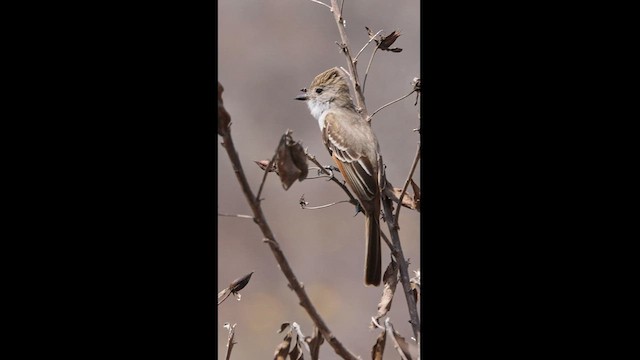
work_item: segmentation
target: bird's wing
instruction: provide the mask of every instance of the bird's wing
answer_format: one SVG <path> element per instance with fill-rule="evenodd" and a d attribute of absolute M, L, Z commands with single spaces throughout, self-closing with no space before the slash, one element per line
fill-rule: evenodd
<path fill-rule="evenodd" d="M 365 150 L 367 146 L 372 146 L 366 142 L 372 141 L 372 136 L 368 136 L 367 131 L 372 131 L 368 129 L 363 130 L 362 126 L 369 126 L 362 124 L 357 124 L 347 130 L 343 127 L 351 125 L 343 121 L 339 121 L 334 113 L 328 113 L 325 117 L 325 126 L 323 132 L 323 139 L 333 158 L 345 179 L 361 202 L 370 201 L 374 199 L 378 191 L 378 182 L 377 165 L 372 164 L 372 160 L 377 162 L 377 159 L 369 159 Z M 364 208 L 367 204 L 361 204 Z"/>

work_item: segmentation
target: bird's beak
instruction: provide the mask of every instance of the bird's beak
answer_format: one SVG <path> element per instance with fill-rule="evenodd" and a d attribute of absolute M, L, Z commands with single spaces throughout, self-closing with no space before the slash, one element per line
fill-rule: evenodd
<path fill-rule="evenodd" d="M 301 93 L 303 94 L 300 94 L 293 99 L 297 100 L 301 100 L 305 101 L 309 99 L 308 95 L 305 93 Z"/>

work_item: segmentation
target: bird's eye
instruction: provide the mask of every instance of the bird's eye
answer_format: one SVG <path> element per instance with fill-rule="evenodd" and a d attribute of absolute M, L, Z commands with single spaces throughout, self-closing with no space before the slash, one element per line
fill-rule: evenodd
<path fill-rule="evenodd" d="M 323 89 L 321 88 L 316 88 L 315 91 L 317 94 L 321 94 L 323 91 Z"/>

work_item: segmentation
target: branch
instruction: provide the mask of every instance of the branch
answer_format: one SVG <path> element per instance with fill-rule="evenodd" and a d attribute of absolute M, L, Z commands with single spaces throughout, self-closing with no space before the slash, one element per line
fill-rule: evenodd
<path fill-rule="evenodd" d="M 328 5 L 320 1 L 316 0 L 309 0 L 311 1 L 318 4 L 322 5 L 330 9 L 331 11 L 331 6 Z"/>
<path fill-rule="evenodd" d="M 411 92 L 406 95 L 402 97 L 392 101 L 384 105 L 372 113 L 369 117 L 368 121 L 377 113 L 381 110 L 393 104 L 406 98 L 415 92 L 416 92 L 416 90 L 412 90 Z"/>
<path fill-rule="evenodd" d="M 340 35 L 342 43 L 342 48 L 348 61 L 348 66 L 351 74 L 355 92 L 356 105 L 359 109 L 364 119 L 368 118 L 363 92 L 358 79 L 359 79 L 357 71 L 356 63 L 351 56 L 349 42 L 344 27 L 343 22 L 342 13 L 338 5 L 337 0 L 331 0 L 331 7 Z"/>
<path fill-rule="evenodd" d="M 254 196 L 242 167 L 238 154 L 235 148 L 231 134 L 231 128 L 228 126 L 218 133 L 223 137 L 222 145 L 225 149 L 231 162 L 238 181 L 248 203 L 251 208 L 254 215 L 254 221 L 258 226 L 266 239 L 265 243 L 267 243 L 275 258 L 279 266 L 289 283 L 289 287 L 294 291 L 300 300 L 300 304 L 306 311 L 314 323 L 320 330 L 323 336 L 338 355 L 345 359 L 357 360 L 357 357 L 344 347 L 340 341 L 333 335 L 324 321 L 320 316 L 305 291 L 302 285 L 297 279 L 267 222 L 258 199 Z"/>
<path fill-rule="evenodd" d="M 357 60 L 359 56 L 365 49 L 383 30 L 381 28 L 375 35 L 371 36 L 369 40 L 358 53 L 353 60 L 353 61 L 357 63 Z M 365 80 L 364 80 L 366 83 L 366 73 L 365 76 Z M 364 83 L 363 85 L 363 91 L 364 89 Z"/>
<path fill-rule="evenodd" d="M 411 293 L 410 284 L 408 274 L 408 266 L 403 255 L 398 231 L 398 227 L 393 218 L 392 201 L 383 191 L 381 195 L 384 210 L 384 216 L 388 225 L 394 249 L 393 251 L 396 257 L 399 267 L 401 278 L 407 301 L 410 318 L 410 322 L 412 326 L 415 338 L 419 340 L 419 331 L 420 325 L 416 303 Z M 351 56 L 349 42 L 344 28 L 342 14 L 338 6 L 337 0 L 331 0 L 331 7 L 340 35 L 342 42 L 341 47 L 344 53 L 347 58 L 355 93 L 356 104 L 363 119 L 367 121 L 370 120 L 366 106 L 362 87 L 359 82 L 356 64 Z"/>
<path fill-rule="evenodd" d="M 330 177 L 329 179 L 339 185 L 342 189 L 348 196 L 350 200 L 348 201 L 352 204 L 357 207 L 359 206 L 359 203 L 351 193 L 344 183 L 340 182 L 338 179 L 333 176 L 333 174 L 326 170 L 326 168 L 320 164 L 314 156 L 307 153 L 307 158 L 319 167 L 321 171 Z"/>
<path fill-rule="evenodd" d="M 372 63 L 374 57 L 379 47 L 377 46 L 374 50 L 371 56 L 365 72 L 365 76 L 363 82 L 363 86 L 362 84 L 363 90 L 362 90 L 364 93 L 364 88 L 366 84 L 367 77 Z"/>
<path fill-rule="evenodd" d="M 344 202 L 350 203 L 350 201 L 348 200 L 341 200 L 343 201 L 339 201 L 323 205 L 317 206 L 307 206 L 305 201 L 304 205 L 302 205 L 302 209 L 313 210 L 315 210 L 325 208 L 341 203 L 346 203 Z"/>
<path fill-rule="evenodd" d="M 254 217 L 248 215 L 238 214 L 228 214 L 218 213 L 218 216 L 229 217 L 234 217 L 250 219 L 254 219 Z"/>
<path fill-rule="evenodd" d="M 417 151 L 414 159 L 408 176 L 406 180 L 399 198 L 398 204 L 402 204 L 402 201 L 416 168 L 420 157 L 421 144 L 418 143 Z M 395 216 L 394 216 L 396 223 L 399 223 L 399 213 L 402 206 L 398 205 L 396 211 Z"/>
<path fill-rule="evenodd" d="M 266 169 L 270 169 L 272 168 L 278 153 L 277 150 L 285 140 L 286 134 L 282 136 L 280 141 L 272 158 L 266 168 Z M 267 175 L 270 171 L 265 170 L 264 173 L 256 198 L 257 202 L 261 201 L 259 197 L 260 197 L 264 185 L 266 180 Z M 288 130 L 287 133 L 288 135 Z"/>
<path fill-rule="evenodd" d="M 394 249 L 392 250 L 399 266 L 400 274 L 400 279 L 404 290 L 410 316 L 410 320 L 415 338 L 419 340 L 420 324 L 416 302 L 413 296 L 411 296 L 412 292 L 410 284 L 410 279 L 408 273 L 408 264 L 404 257 L 398 232 L 398 227 L 393 217 L 392 205 L 392 201 L 385 192 L 381 192 L 383 208 L 383 215 L 387 224 L 390 234 Z"/>
<path fill-rule="evenodd" d="M 225 323 L 224 327 L 228 329 L 229 329 L 228 341 L 226 346 L 227 348 L 225 356 L 225 360 L 229 360 L 233 346 L 237 343 L 234 342 L 235 331 L 235 327 L 237 324 L 230 325 L 229 323 Z"/>

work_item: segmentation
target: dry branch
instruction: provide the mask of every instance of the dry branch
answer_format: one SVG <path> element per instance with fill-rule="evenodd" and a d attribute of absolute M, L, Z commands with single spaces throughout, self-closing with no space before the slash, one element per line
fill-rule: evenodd
<path fill-rule="evenodd" d="M 254 196 L 245 174 L 231 135 L 231 127 L 226 125 L 220 133 L 222 137 L 222 145 L 225 149 L 233 166 L 234 172 L 241 187 L 247 201 L 254 215 L 254 221 L 258 226 L 265 237 L 268 245 L 278 263 L 279 267 L 289 282 L 289 286 L 296 294 L 300 300 L 300 304 L 307 312 L 314 323 L 319 329 L 323 336 L 338 355 L 345 359 L 357 359 L 332 333 L 313 305 L 302 285 L 298 280 L 288 262 L 267 222 L 261 207 L 259 199 Z M 221 104 L 221 96 L 219 92 L 219 104 Z"/>

